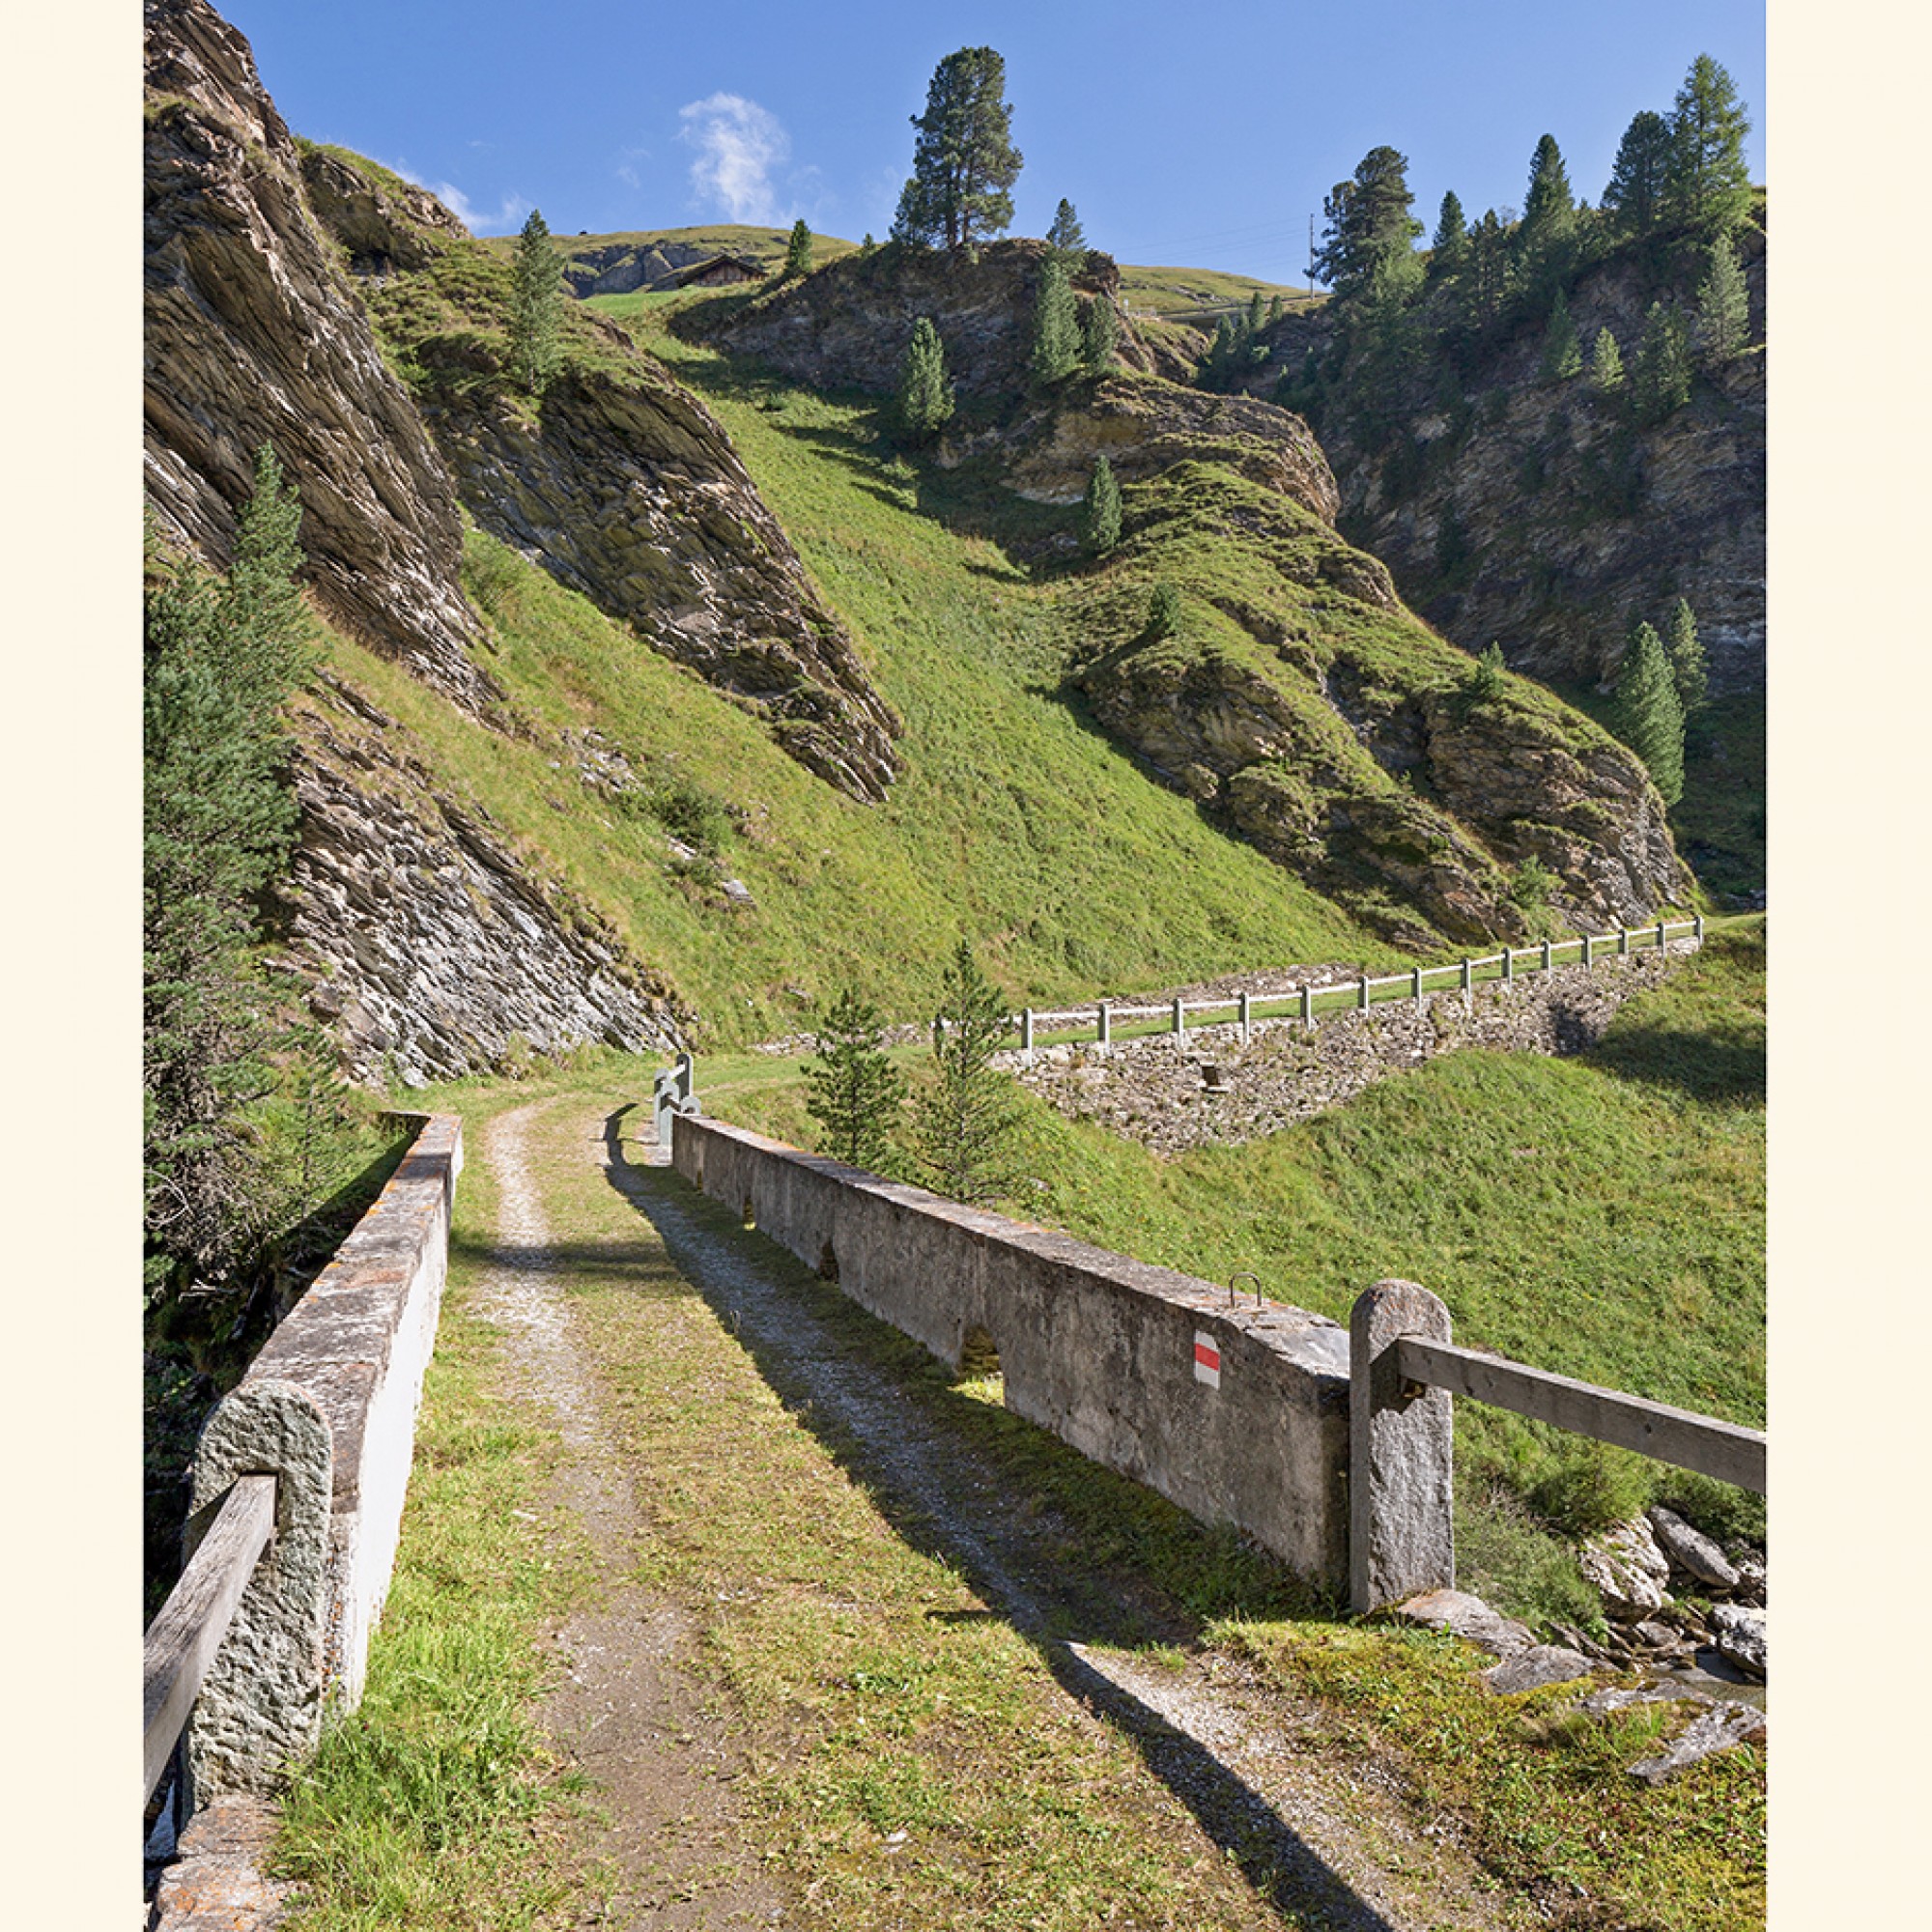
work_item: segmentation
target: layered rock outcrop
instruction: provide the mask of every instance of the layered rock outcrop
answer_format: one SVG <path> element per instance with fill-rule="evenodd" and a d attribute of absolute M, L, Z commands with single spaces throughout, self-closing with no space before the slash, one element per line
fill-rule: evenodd
<path fill-rule="evenodd" d="M 327 677 L 298 711 L 294 777 L 301 823 L 281 922 L 285 941 L 301 960 L 311 1011 L 329 1028 L 355 1076 L 417 1085 L 514 1064 L 523 1053 L 556 1054 L 584 1041 L 668 1056 L 685 1046 L 685 1015 L 670 993 L 592 910 L 532 873 L 485 813 L 446 796 L 397 723 L 338 680 Z"/>
<path fill-rule="evenodd" d="M 365 311 L 304 199 L 298 149 L 262 85 L 245 40 L 199 0 L 146 0 L 145 388 L 147 497 L 163 540 L 221 566 L 232 553 L 235 513 L 251 489 L 254 451 L 270 443 L 303 503 L 301 538 L 315 593 L 336 621 L 465 704 L 479 705 L 492 689 L 469 656 L 478 629 L 460 589 L 461 524 L 455 490 L 408 396 L 383 360 Z"/>

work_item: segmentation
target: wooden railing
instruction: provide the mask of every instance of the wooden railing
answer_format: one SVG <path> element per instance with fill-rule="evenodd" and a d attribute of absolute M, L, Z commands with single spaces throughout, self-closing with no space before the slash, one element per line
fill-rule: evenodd
<path fill-rule="evenodd" d="M 1375 1610 L 1422 1591 L 1454 1586 L 1452 1396 L 1461 1394 L 1761 1493 L 1767 1493 L 1767 1437 L 1760 1432 L 1457 1346 L 1451 1340 L 1449 1311 L 1437 1296 L 1411 1281 L 1384 1280 L 1359 1296 L 1350 1317 L 1350 1596 L 1356 1611 Z"/>
<path fill-rule="evenodd" d="M 1111 1044 L 1118 1026 L 1165 1018 L 1178 1045 L 1185 1046 L 1188 1024 L 1236 1024 L 1247 1040 L 1256 1018 L 1285 1017 L 1314 1028 L 1321 1010 L 1360 1009 L 1394 999 L 1423 1000 L 1430 991 L 1461 990 L 1466 999 L 1479 980 L 1512 981 L 1519 977 L 1577 962 L 1591 968 L 1601 958 L 1665 950 L 1674 935 L 1702 944 L 1706 922 L 1698 915 L 1681 922 L 1661 921 L 1643 927 L 1619 926 L 1615 931 L 1477 955 L 1432 967 L 1414 966 L 1397 974 L 1304 983 L 1290 992 L 1238 993 L 1201 1000 L 1134 1005 L 1103 1000 L 1091 1007 L 1047 1010 L 1024 1009 L 1009 1023 L 1022 1054 L 1032 1054 L 1039 1032 L 1079 1035 L 1091 1028 L 1096 1044 Z M 1217 1022 L 1201 1017 L 1211 1013 L 1225 1016 Z"/>
<path fill-rule="evenodd" d="M 196 1698 L 235 1617 L 243 1593 L 273 1535 L 277 1480 L 270 1474 L 239 1476 L 223 1499 L 211 1525 L 144 1638 L 143 1802 L 159 1785 Z"/>

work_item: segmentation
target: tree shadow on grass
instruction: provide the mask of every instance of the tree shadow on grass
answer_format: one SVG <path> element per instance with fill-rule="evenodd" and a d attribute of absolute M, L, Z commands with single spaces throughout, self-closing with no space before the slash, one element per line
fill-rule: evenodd
<path fill-rule="evenodd" d="M 1227 1567 L 1209 1589 L 1216 1614 L 1308 1614 L 1316 1602 L 1270 1560 L 1086 1460 L 1039 1429 L 959 1390 L 943 1365 L 667 1169 L 634 1164 L 624 1151 L 625 1107 L 606 1118 L 606 1180 L 659 1233 L 673 1260 L 793 1415 L 863 1491 L 907 1548 L 959 1571 L 991 1608 L 932 1613 L 939 1626 L 999 1617 L 1032 1646 L 1067 1695 L 1116 1729 L 1255 1889 L 1288 1922 L 1338 1932 L 1395 1932 L 1395 1927 L 1316 1853 L 1268 1799 L 1203 1741 L 1150 1704 L 1090 1651 L 1199 1641 L 1205 1617 L 1177 1601 L 1131 1552 L 1139 1535 L 1187 1547 L 1203 1568 Z M 1119 1533 L 1096 1530 L 1092 1497 L 1116 1492 Z M 1089 1495 L 1086 1523 L 1072 1496 Z"/>
<path fill-rule="evenodd" d="M 1656 1025 L 1634 1024 L 1626 1028 L 1614 1028 L 1586 1055 L 1591 1062 L 1621 1078 L 1649 1085 L 1675 1088 L 1693 1100 L 1709 1103 L 1764 1103 L 1767 1094 L 1765 1032 L 1762 1025 L 1705 1033 Z"/>

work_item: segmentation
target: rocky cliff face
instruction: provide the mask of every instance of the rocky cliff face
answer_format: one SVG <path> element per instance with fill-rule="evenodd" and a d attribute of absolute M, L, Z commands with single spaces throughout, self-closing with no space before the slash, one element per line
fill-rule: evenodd
<path fill-rule="evenodd" d="M 1661 625 L 1680 594 L 1693 605 L 1717 694 L 1764 689 L 1766 639 L 1766 356 L 1760 349 L 1699 383 L 1690 403 L 1655 427 L 1634 428 L 1621 399 L 1598 396 L 1585 375 L 1551 384 L 1538 375 L 1545 334 L 1540 324 L 1520 330 L 1459 382 L 1428 371 L 1395 407 L 1396 434 L 1383 443 L 1364 434 L 1345 411 L 1322 413 L 1322 442 L 1342 486 L 1341 526 L 1388 564 L 1405 598 L 1442 632 L 1471 651 L 1499 640 L 1510 667 L 1553 680 L 1594 684 L 1619 664 L 1633 612 Z M 1612 257 L 1582 277 L 1569 304 L 1586 357 L 1600 328 L 1609 328 L 1630 370 L 1656 286 L 1635 262 Z M 1321 312 L 1280 324 L 1264 384 L 1329 348 L 1334 321 Z M 1739 245 L 1751 296 L 1751 341 L 1764 342 L 1765 235 L 1747 229 Z"/>
<path fill-rule="evenodd" d="M 235 512 L 249 491 L 256 447 L 270 442 L 303 502 L 302 541 L 315 592 L 335 620 L 462 702 L 478 705 L 491 687 L 469 657 L 477 628 L 458 584 L 462 531 L 454 487 L 407 395 L 382 360 L 365 312 L 304 200 L 298 148 L 260 82 L 246 42 L 199 0 L 146 0 L 145 396 L 147 497 L 164 539 L 219 565 L 231 554 Z"/>
<path fill-rule="evenodd" d="M 794 549 L 709 411 L 604 316 L 575 308 L 565 316 L 563 366 L 536 402 L 508 379 L 509 270 L 501 256 L 469 240 L 436 202 L 358 157 L 315 152 L 307 158 L 320 213 L 364 273 L 363 289 L 383 338 L 411 378 L 415 405 L 476 524 L 536 561 L 658 649 L 766 717 L 780 745 L 816 775 L 862 802 L 882 801 L 900 765 L 894 744 L 900 723 L 872 684 L 849 634 L 813 588 Z"/>
<path fill-rule="evenodd" d="M 594 913 L 524 866 L 487 816 L 445 796 L 399 724 L 340 681 L 327 677 L 298 709 L 295 782 L 302 820 L 283 919 L 285 936 L 312 984 L 310 1009 L 329 1028 L 355 1076 L 416 1085 L 514 1064 L 522 1052 L 557 1053 L 584 1040 L 666 1056 L 683 1047 L 686 1020 L 667 986 L 640 965 Z"/>
<path fill-rule="evenodd" d="M 962 398 L 1012 398 L 1027 388 L 1035 289 L 1048 247 L 1043 242 L 1018 240 L 989 244 L 968 260 L 943 251 L 895 246 L 842 258 L 733 312 L 717 333 L 718 345 L 732 354 L 757 357 L 798 382 L 820 387 L 854 387 L 881 394 L 892 393 L 914 323 L 922 316 L 933 319 L 945 351 L 947 371 Z M 1120 314 L 1117 362 L 1128 369 L 1173 377 L 1188 374 L 1142 337 Z M 1078 301 L 1104 300 L 1119 308 L 1119 274 L 1110 257 L 1094 251 L 1072 280 Z"/>

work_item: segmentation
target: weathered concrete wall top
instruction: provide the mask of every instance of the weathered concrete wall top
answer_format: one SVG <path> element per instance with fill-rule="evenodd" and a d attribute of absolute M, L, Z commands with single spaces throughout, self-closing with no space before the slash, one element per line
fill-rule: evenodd
<path fill-rule="evenodd" d="M 412 1453 L 414 1419 L 440 1312 L 454 1184 L 462 1163 L 461 1122 L 452 1116 L 428 1116 L 381 1196 L 211 1417 L 197 1450 L 187 1541 L 193 1547 L 236 1476 L 265 1472 L 278 1478 L 276 1529 L 198 1699 L 188 1734 L 189 1781 L 198 1804 L 223 1791 L 272 1791 L 282 1763 L 313 1746 L 327 1695 L 359 1699 L 369 1636 L 388 1586 Z"/>
<path fill-rule="evenodd" d="M 956 1367 L 979 1330 L 997 1348 L 1008 1406 L 1051 1430 L 1082 1453 L 1156 1490 L 1198 1517 L 1245 1529 L 1307 1577 L 1340 1591 L 1347 1583 L 1348 1332 L 1335 1321 L 1294 1307 L 1236 1301 L 1225 1287 L 1101 1251 L 1067 1236 L 871 1176 L 710 1119 L 674 1117 L 672 1161 L 685 1179 L 734 1209 L 864 1305 Z"/>

